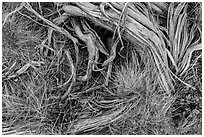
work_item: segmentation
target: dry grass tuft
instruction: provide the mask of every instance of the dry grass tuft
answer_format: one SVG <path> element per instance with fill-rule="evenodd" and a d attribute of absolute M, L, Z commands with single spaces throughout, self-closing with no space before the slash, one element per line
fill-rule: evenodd
<path fill-rule="evenodd" d="M 11 134 L 66 135 L 75 134 L 126 135 L 175 135 L 202 134 L 202 66 L 201 35 L 202 31 L 201 18 L 201 3 L 157 3 L 153 2 L 149 3 L 102 3 L 100 9 L 104 18 L 110 19 L 110 24 L 104 25 L 104 21 L 96 20 L 94 16 L 98 15 L 96 11 L 92 12 L 90 5 L 97 7 L 100 3 L 48 3 L 34 2 L 30 3 L 26 2 L 21 3 L 3 2 L 2 51 L 2 130 L 5 135 Z M 77 36 L 70 21 L 74 18 L 63 13 L 69 11 L 68 6 L 73 7 L 72 16 L 77 15 L 77 18 L 82 19 L 90 25 L 92 31 L 96 31 L 92 36 L 95 41 L 98 36 L 112 55 L 108 57 L 100 53 L 94 57 L 98 61 L 97 67 L 102 69 L 98 71 L 93 71 L 89 79 L 85 81 L 80 81 L 79 77 L 86 74 L 89 55 L 85 40 L 81 41 Z M 114 47 L 107 47 L 112 45 L 104 40 L 112 38 Z M 110 32 L 111 23 L 115 23 L 115 28 L 115 32 Z M 133 40 L 128 37 L 122 37 L 130 34 L 135 36 Z M 85 4 L 90 10 L 83 12 Z M 88 30 L 84 31 L 81 27 L 82 33 L 90 33 Z M 113 21 L 112 15 L 117 15 Z M 92 14 L 87 16 L 87 11 Z M 127 30 L 128 27 L 132 28 L 132 30 Z M 97 24 L 93 26 L 93 21 Z M 118 15 L 121 11 L 121 16 Z"/>

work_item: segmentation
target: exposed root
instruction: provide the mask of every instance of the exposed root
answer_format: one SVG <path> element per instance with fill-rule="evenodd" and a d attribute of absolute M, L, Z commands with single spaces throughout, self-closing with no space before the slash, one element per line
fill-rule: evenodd
<path fill-rule="evenodd" d="M 112 42 L 114 42 L 114 44 L 112 44 L 111 49 L 111 56 L 103 63 L 103 67 L 104 66 L 113 61 L 116 56 L 116 51 L 117 45 L 119 41 L 121 42 L 122 46 L 124 46 L 121 36 L 125 30 L 126 24 L 125 25 L 125 20 L 127 16 L 128 6 L 128 2 L 127 2 L 124 7 L 122 12 L 121 15 L 119 22 L 117 25 L 117 27 L 115 29 L 114 34 L 112 40 Z M 118 37 L 118 39 L 117 37 L 115 41 L 116 30 L 117 31 Z M 122 28 L 120 31 L 120 26 L 122 26 Z"/>

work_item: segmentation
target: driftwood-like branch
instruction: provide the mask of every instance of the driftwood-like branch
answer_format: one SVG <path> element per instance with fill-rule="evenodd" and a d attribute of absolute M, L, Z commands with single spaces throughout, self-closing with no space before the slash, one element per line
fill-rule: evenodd
<path fill-rule="evenodd" d="M 153 60 L 155 63 L 157 67 L 159 73 L 161 85 L 168 91 L 173 87 L 170 80 L 170 75 L 169 71 L 165 68 L 168 66 L 167 59 L 166 49 L 164 40 L 162 38 L 162 34 L 155 23 L 154 25 L 146 15 L 148 13 L 144 13 L 140 12 L 137 8 L 135 8 L 133 3 L 128 4 L 127 16 L 124 25 L 119 27 L 123 28 L 124 26 L 125 30 L 123 37 L 124 38 L 136 45 L 139 43 L 145 46 L 149 50 L 150 50 L 153 56 Z M 92 4 L 93 3 L 75 3 L 75 5 L 64 5 L 62 9 L 69 15 L 72 16 L 76 16 L 83 17 L 93 22 L 97 25 L 107 29 L 113 32 L 120 23 L 119 21 L 122 13 L 122 11 L 125 5 L 125 3 L 117 3 L 113 2 L 115 3 L 101 3 L 100 6 Z M 104 7 L 107 6 L 106 8 Z"/>

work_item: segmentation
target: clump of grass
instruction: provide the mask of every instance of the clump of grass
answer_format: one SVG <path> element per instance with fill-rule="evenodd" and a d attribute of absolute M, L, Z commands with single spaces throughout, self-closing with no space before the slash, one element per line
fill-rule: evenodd
<path fill-rule="evenodd" d="M 67 134 L 67 129 L 71 127 L 81 109 L 79 101 L 74 97 L 70 97 L 71 94 L 66 95 L 62 101 L 59 97 L 66 93 L 67 89 L 70 85 L 69 79 L 72 75 L 72 79 L 76 79 L 74 75 L 76 75 L 75 68 L 76 59 L 73 57 L 75 52 L 68 53 L 67 50 L 75 50 L 73 44 L 66 37 L 55 31 L 51 32 L 49 27 L 37 18 L 30 12 L 24 8 L 21 8 L 8 16 L 3 27 L 3 95 L 3 111 L 2 115 L 3 121 L 3 134 Z M 5 13 L 9 13 L 21 6 L 22 3 L 18 3 L 10 12 L 10 9 L 4 9 Z M 76 82 L 73 86 L 75 86 L 74 90 L 80 89 Z M 13 3 L 5 3 L 9 8 L 8 4 L 13 8 Z M 45 39 L 51 37 L 51 41 L 46 41 Z M 48 45 L 43 47 L 43 44 Z M 47 7 L 52 9 L 52 7 Z"/>
<path fill-rule="evenodd" d="M 170 134 L 174 133 L 173 125 L 172 127 L 170 117 L 168 117 L 168 111 L 171 105 L 174 100 L 174 98 L 165 92 L 160 85 L 158 79 L 157 72 L 151 64 L 151 60 L 149 59 L 148 54 L 144 55 L 140 53 L 140 55 L 136 54 L 136 48 L 132 48 L 135 50 L 130 50 L 130 58 L 126 64 L 126 65 L 120 67 L 116 72 L 115 80 L 114 81 L 116 89 L 116 94 L 121 98 L 130 98 L 135 96 L 139 96 L 139 102 L 132 107 L 132 109 L 120 119 L 114 122 L 110 126 L 110 130 L 112 134 Z M 141 59 L 139 56 L 145 57 Z"/>
<path fill-rule="evenodd" d="M 161 38 L 161 39 L 166 37 L 165 41 L 167 45 L 162 48 L 162 52 L 168 52 L 169 59 L 165 67 L 162 63 L 163 58 L 155 50 L 159 47 L 150 48 L 155 45 L 144 46 L 141 42 L 135 45 L 125 41 L 119 36 L 122 47 L 119 52 L 117 48 L 115 49 L 114 58 L 111 63 L 113 68 L 110 72 L 110 77 L 109 85 L 104 85 L 107 72 L 107 68 L 99 72 L 93 72 L 92 77 L 88 80 L 83 82 L 78 80 L 77 77 L 86 74 L 88 53 L 82 42 L 77 45 L 77 41 L 70 25 L 70 19 L 65 20 L 58 27 L 53 20 L 62 15 L 57 3 L 3 3 L 3 16 L 4 20 L 3 31 L 3 54 L 2 73 L 3 77 L 2 82 L 2 118 L 3 134 L 114 134 L 121 134 L 148 135 L 157 134 L 161 135 L 178 134 L 202 134 L 202 116 L 202 100 L 201 96 L 202 74 L 202 58 L 199 45 L 198 48 L 191 47 L 191 41 L 200 44 L 201 24 L 201 19 L 199 16 L 193 17 L 201 12 L 200 7 L 200 3 L 195 4 L 175 3 L 169 6 L 167 3 L 135 3 L 133 7 L 143 13 L 145 17 L 151 25 L 162 24 L 163 27 L 170 27 Z M 175 87 L 167 91 L 161 84 L 162 78 L 166 79 L 164 75 L 160 76 L 164 71 L 170 73 L 179 63 L 183 64 L 181 69 L 171 73 L 178 78 L 171 77 L 167 81 L 172 81 Z M 159 13 L 165 16 L 161 11 L 166 10 L 168 6 L 169 18 L 176 16 L 177 25 L 170 22 L 165 26 L 167 17 L 163 17 L 162 21 L 158 18 L 156 24 L 153 13 Z M 125 21 L 128 17 L 128 11 L 129 3 L 124 7 L 121 18 L 121 28 L 118 26 L 116 35 L 123 35 L 120 29 L 124 30 Z M 192 25 L 196 29 L 190 33 L 189 44 L 180 42 L 189 31 L 187 28 Z M 170 40 L 168 34 L 177 40 L 177 45 L 168 45 Z M 184 58 L 180 58 L 180 54 L 176 50 L 181 48 L 187 53 Z M 182 14 L 178 16 L 173 13 L 174 9 Z M 189 10 L 191 6 L 199 9 L 194 11 Z M 171 27 L 176 28 L 175 34 L 171 31 Z M 180 35 L 181 39 L 174 37 L 174 35 Z M 188 84 L 196 88 L 188 88 Z M 175 66 L 171 67 L 172 62 Z M 22 4 L 25 4 L 22 9 Z M 144 24 L 147 24 L 144 19 Z M 184 27 L 177 27 L 179 25 Z"/>
<path fill-rule="evenodd" d="M 38 62 L 43 62 L 39 52 L 35 49 L 37 44 L 39 44 L 41 40 L 44 36 L 43 32 L 44 30 L 41 26 L 37 26 L 33 21 L 29 19 L 25 16 L 20 13 L 24 11 L 23 7 L 17 11 L 10 15 L 3 26 L 3 49 L 2 49 L 4 61 L 3 62 L 2 99 L 2 110 L 3 134 L 40 134 L 42 130 L 41 130 L 45 125 L 44 121 L 47 114 L 46 110 L 48 98 L 47 93 L 48 89 L 48 85 L 45 79 L 41 70 L 44 66 L 40 66 L 40 69 Z M 5 14 L 9 13 L 18 8 L 22 3 L 3 3 L 7 5 L 3 10 Z M 28 64 L 35 60 L 38 65 L 34 66 Z M 15 75 L 18 73 L 20 75 Z"/>
<path fill-rule="evenodd" d="M 172 119 L 174 125 L 178 131 L 178 134 L 202 134 L 201 118 L 202 112 L 202 91 L 201 93 L 202 83 L 201 70 L 200 70 L 202 62 L 200 55 L 201 52 L 194 52 L 192 57 L 191 64 L 192 64 L 188 70 L 182 77 L 182 80 L 190 84 L 195 87 L 196 87 L 196 90 L 186 87 L 181 83 L 177 82 L 177 86 L 176 84 L 175 87 L 174 95 L 176 98 L 174 102 L 173 101 L 170 110 L 170 116 Z"/>
<path fill-rule="evenodd" d="M 136 53 L 133 52 L 136 50 L 133 50 L 132 54 L 132 58 L 127 62 L 125 64 L 118 68 L 115 78 L 115 85 L 117 89 L 117 94 L 122 97 L 126 96 L 131 93 L 135 93 L 134 92 L 139 94 L 140 89 L 144 86 L 145 83 L 142 83 L 145 81 L 143 80 L 146 76 L 147 74 L 146 72 L 148 71 L 144 71 L 141 66 L 141 64 L 138 59 Z"/>
<path fill-rule="evenodd" d="M 45 93 L 46 91 L 46 85 L 40 77 L 41 76 L 35 76 L 37 77 L 32 79 L 27 75 L 25 73 L 24 77 L 16 78 L 12 78 L 8 80 L 3 81 L 3 92 L 2 99 L 3 105 L 2 110 L 3 108 L 2 116 L 4 125 L 3 126 L 3 134 L 9 134 L 14 133 L 21 134 L 34 133 L 34 134 L 38 132 L 40 127 L 44 125 L 42 121 L 43 121 L 46 115 L 45 109 L 46 101 Z"/>
<path fill-rule="evenodd" d="M 196 61 L 197 65 L 194 64 L 186 75 L 182 80 L 183 80 L 198 88 L 196 91 L 190 88 L 186 87 L 186 85 L 178 81 L 176 81 L 175 91 L 172 91 L 172 94 L 167 94 L 160 85 L 158 79 L 157 72 L 148 55 L 140 54 L 143 53 L 148 53 L 146 52 L 142 52 L 137 49 L 129 51 L 131 58 L 126 59 L 129 61 L 117 69 L 115 78 L 114 82 L 116 89 L 116 94 L 121 98 L 129 98 L 133 96 L 140 96 L 142 97 L 138 104 L 134 106 L 131 110 L 120 119 L 110 124 L 109 128 L 110 134 L 137 134 L 141 135 L 148 134 L 189 134 L 201 134 L 201 125 L 200 121 L 201 117 L 201 93 L 199 89 L 202 85 L 194 81 L 200 82 L 200 79 L 198 77 L 200 71 L 194 69 L 198 69 L 199 62 L 195 56 L 199 57 L 200 53 L 194 56 L 192 62 Z M 137 55 L 135 51 L 138 51 Z M 191 72 L 192 74 L 188 73 Z"/>

